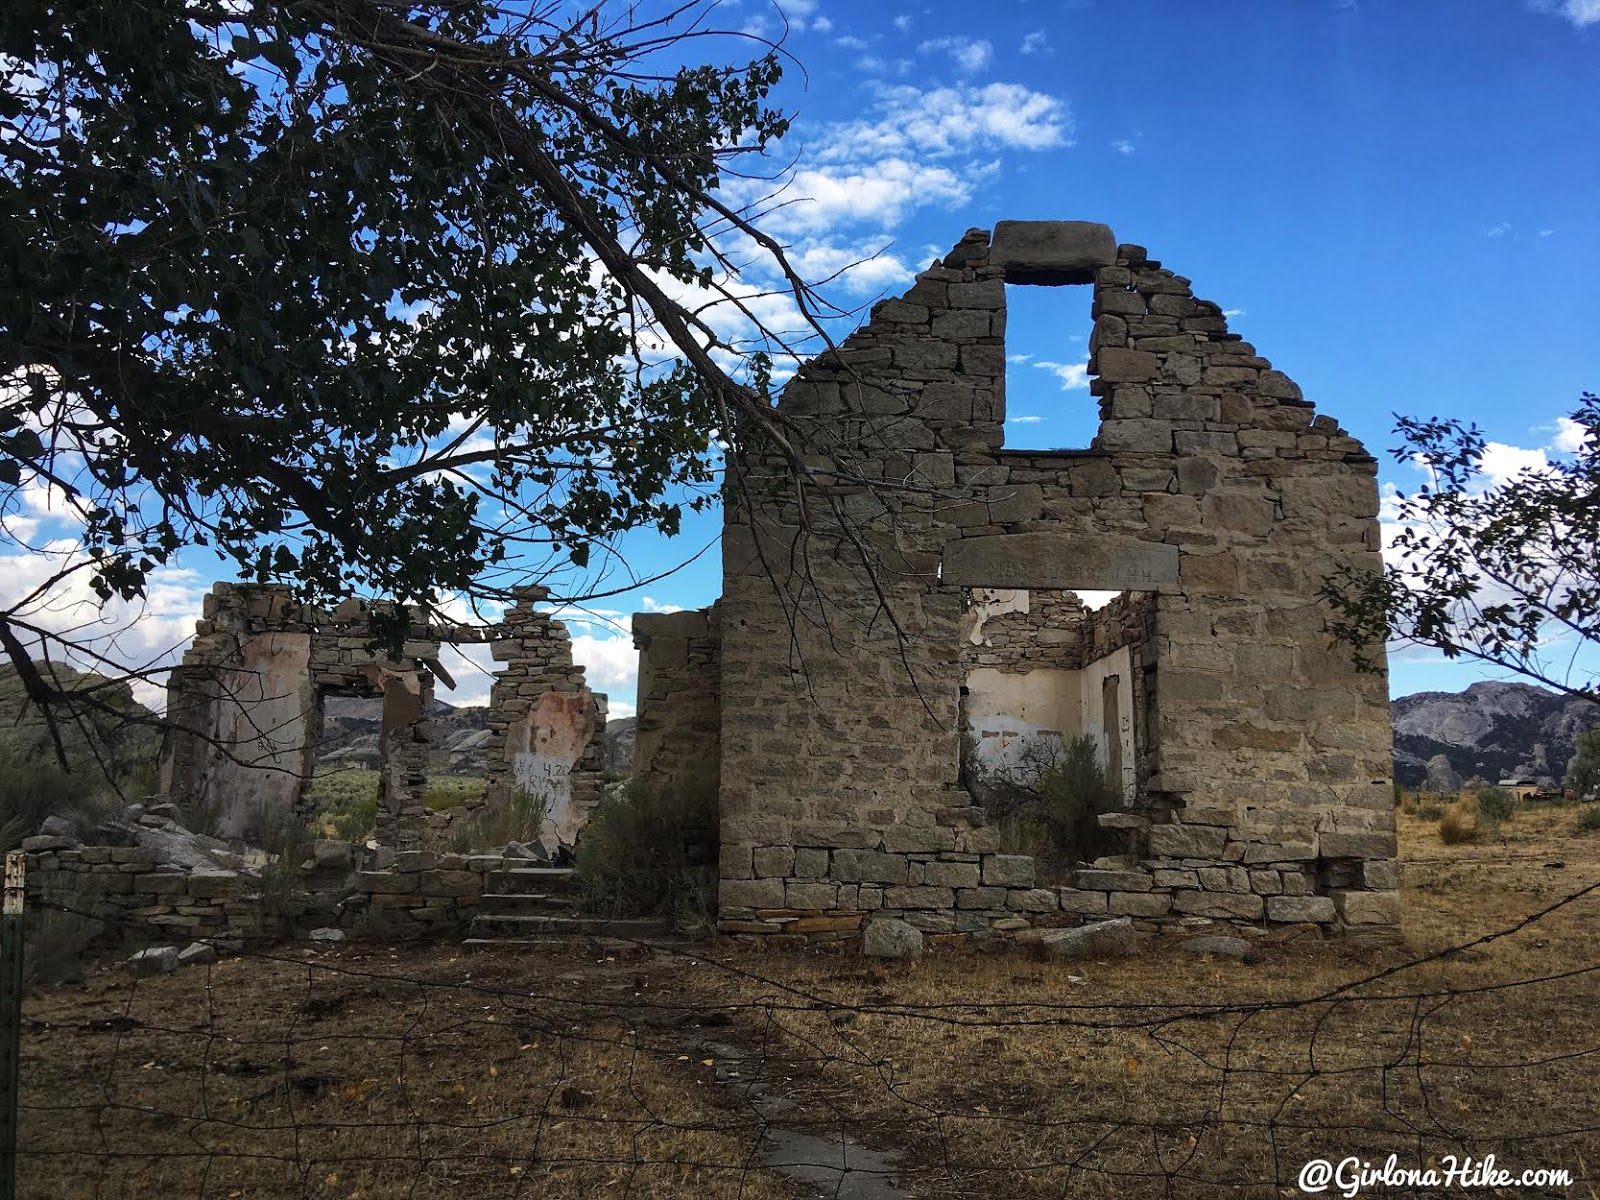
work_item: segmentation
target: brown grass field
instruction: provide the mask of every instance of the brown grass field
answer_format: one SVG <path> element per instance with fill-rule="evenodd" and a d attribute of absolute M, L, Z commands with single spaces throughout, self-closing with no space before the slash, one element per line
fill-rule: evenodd
<path fill-rule="evenodd" d="M 111 965 L 89 971 L 82 985 L 32 993 L 25 1005 L 19 1187 L 21 1197 L 517 1197 L 774 1197 L 830 1194 L 767 1169 L 760 1149 L 766 1123 L 901 1155 L 895 1186 L 858 1195 L 935 1197 L 1292 1196 L 1301 1164 L 1312 1157 L 1443 1165 L 1445 1155 L 1496 1155 L 1500 1168 L 1566 1168 L 1571 1187 L 1483 1189 L 1481 1195 L 1593 1197 L 1600 1150 L 1599 890 L 1530 922 L 1526 918 L 1600 882 L 1600 832 L 1578 832 L 1575 806 L 1529 807 L 1474 843 L 1446 845 L 1410 804 L 1400 814 L 1406 913 L 1403 946 L 1326 941 L 1312 933 L 1278 939 L 1253 964 L 1188 955 L 1168 936 L 1127 961 L 1050 964 L 1016 952 L 942 948 L 917 964 L 877 963 L 840 950 L 750 950 L 725 944 L 666 951 L 637 948 L 290 947 L 137 981 Z M 1385 1194 L 1467 1195 L 1460 1187 Z"/>

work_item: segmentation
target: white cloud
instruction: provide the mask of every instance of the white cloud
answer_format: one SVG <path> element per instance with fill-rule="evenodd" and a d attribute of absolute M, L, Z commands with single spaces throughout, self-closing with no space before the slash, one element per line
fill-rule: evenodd
<path fill-rule="evenodd" d="M 1569 20 L 1575 27 L 1582 28 L 1600 21 L 1600 0 L 1562 0 L 1558 3 L 1553 0 L 1541 0 L 1533 6 L 1542 11 L 1555 12 Z"/>
<path fill-rule="evenodd" d="M 1492 441 L 1486 443 L 1481 462 L 1481 469 L 1493 487 L 1507 483 L 1524 470 L 1537 470 L 1549 465 L 1543 449 L 1526 449 Z"/>
<path fill-rule="evenodd" d="M 942 52 L 948 54 L 956 68 L 963 73 L 975 73 L 987 67 L 993 57 L 993 45 L 986 40 L 980 40 L 963 37 L 942 37 L 922 42 L 917 48 L 919 53 L 925 54 Z"/>
<path fill-rule="evenodd" d="M 613 716 L 626 715 L 618 711 L 624 706 L 631 712 L 636 702 L 637 692 L 638 652 L 629 636 L 597 637 L 586 633 L 573 636 L 571 645 L 574 662 L 586 668 L 586 683 L 592 690 L 605 693 L 616 701 L 611 706 Z"/>
<path fill-rule="evenodd" d="M 1007 416 L 1007 424 L 1036 424 L 1045 422 L 1047 418 L 1042 416 L 1032 415 L 1020 415 L 1016 416 Z"/>
<path fill-rule="evenodd" d="M 1018 51 L 1023 55 L 1048 54 L 1052 52 L 1046 34 L 1042 29 L 1025 34 Z"/>
<path fill-rule="evenodd" d="M 896 29 L 903 33 L 909 31 L 913 24 L 913 20 L 911 16 L 907 14 L 899 14 L 893 20 L 893 24 Z"/>
<path fill-rule="evenodd" d="M 1545 238 L 1551 236 L 1555 231 L 1552 229 L 1539 229 L 1537 236 L 1541 238 Z"/>
<path fill-rule="evenodd" d="M 1245 315 L 1245 311 L 1242 308 L 1224 309 L 1222 314 L 1225 318 L 1229 318 L 1237 316 Z"/>
<path fill-rule="evenodd" d="M 826 160 L 913 153 L 940 157 L 978 150 L 1007 149 L 1046 150 L 1071 144 L 1072 119 L 1063 101 L 1018 84 L 997 82 L 979 87 L 969 85 L 923 90 L 911 85 L 886 86 L 877 90 L 877 118 L 832 126 L 823 144 L 815 148 L 814 157 Z"/>
<path fill-rule="evenodd" d="M 1111 143 L 1111 147 L 1118 153 L 1124 156 L 1132 155 L 1135 151 L 1136 147 L 1132 142 L 1126 139 L 1119 139 Z"/>
<path fill-rule="evenodd" d="M 869 44 L 866 40 L 854 35 L 843 35 L 834 39 L 834 43 L 841 48 L 849 50 L 865 50 Z"/>
<path fill-rule="evenodd" d="M 1576 453 L 1583 449 L 1588 433 L 1587 428 L 1569 417 L 1563 416 L 1557 418 L 1556 431 L 1552 444 L 1554 449 L 1563 453 Z"/>
<path fill-rule="evenodd" d="M 1512 227 L 1508 222 L 1500 222 L 1486 230 L 1485 235 L 1487 237 L 1494 238 L 1503 237 L 1511 231 Z"/>
<path fill-rule="evenodd" d="M 813 31 L 824 33 L 830 32 L 833 28 L 833 24 L 831 20 L 825 16 L 820 16 L 811 21 L 811 27 Z"/>
<path fill-rule="evenodd" d="M 1031 364 L 1037 368 L 1047 371 L 1061 381 L 1062 391 L 1088 388 L 1087 363 L 1069 364 L 1043 360 Z"/>
<path fill-rule="evenodd" d="M 894 227 L 912 210 L 931 205 L 960 206 L 970 199 L 970 183 L 948 167 L 923 164 L 897 156 L 854 167 L 809 168 L 796 171 L 782 199 L 789 202 L 766 218 L 766 230 L 787 234 L 828 230 L 848 221 Z"/>
<path fill-rule="evenodd" d="M 126 602 L 116 598 L 103 606 L 90 588 L 86 555 L 77 539 L 63 538 L 30 551 L 0 554 L 0 606 L 10 609 L 43 587 L 42 593 L 19 610 L 18 617 L 84 648 L 81 654 L 68 653 L 61 642 L 49 642 L 50 657 L 109 676 L 136 671 L 163 671 L 176 663 L 191 637 L 209 583 L 193 570 L 176 567 L 158 567 L 148 576 L 146 599 Z M 164 678 L 131 680 L 136 700 L 160 711 L 165 705 Z"/>

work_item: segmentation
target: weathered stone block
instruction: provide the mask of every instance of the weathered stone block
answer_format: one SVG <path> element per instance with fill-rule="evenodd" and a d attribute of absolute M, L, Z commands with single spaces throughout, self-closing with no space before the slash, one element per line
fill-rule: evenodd
<path fill-rule="evenodd" d="M 1007 894 L 1006 907 L 1013 911 L 1026 912 L 1051 912 L 1059 909 L 1059 902 L 1056 894 L 1053 890 L 1044 888 L 1033 888 L 1029 889 L 1010 889 Z"/>
<path fill-rule="evenodd" d="M 907 877 L 907 861 L 902 855 L 866 850 L 841 849 L 834 851 L 830 877 L 841 882 L 903 884 Z"/>
<path fill-rule="evenodd" d="M 977 888 L 980 883 L 980 870 L 978 864 L 972 863 L 942 862 L 930 862 L 923 867 L 923 883 L 929 885 L 962 888 Z"/>
<path fill-rule="evenodd" d="M 1152 878 L 1147 872 L 1136 870 L 1110 870 L 1080 869 L 1073 873 L 1073 883 L 1078 889 L 1100 891 L 1149 892 L 1153 886 Z"/>
<path fill-rule="evenodd" d="M 1392 832 L 1325 832 L 1319 835 L 1319 848 L 1322 857 L 1335 858 L 1393 859 L 1397 852 L 1395 836 Z"/>
<path fill-rule="evenodd" d="M 1122 892 L 1111 892 L 1108 898 L 1108 911 L 1113 914 L 1147 918 L 1153 918 L 1166 915 L 1171 909 L 1172 897 L 1166 893 Z"/>
<path fill-rule="evenodd" d="M 1304 896 L 1282 895 L 1267 897 L 1265 910 L 1267 918 L 1272 921 L 1297 923 L 1304 922 L 1324 923 L 1333 920 L 1336 914 L 1334 901 L 1330 897 L 1309 895 Z"/>
<path fill-rule="evenodd" d="M 963 909 L 1001 909 L 1006 907 L 1007 889 L 998 887 L 977 887 L 959 889 L 956 894 L 957 907 Z"/>
<path fill-rule="evenodd" d="M 1349 925 L 1396 925 L 1401 920 L 1400 895 L 1398 891 L 1334 891 L 1333 900 L 1340 917 Z"/>
<path fill-rule="evenodd" d="M 1176 546 L 1117 536 L 1084 538 L 1068 533 L 1032 532 L 956 539 L 944 547 L 942 577 L 944 583 L 975 587 L 1119 590 L 1149 590 L 1178 578 L 1180 552 Z"/>
<path fill-rule="evenodd" d="M 863 932 L 862 953 L 869 956 L 902 959 L 919 959 L 923 953 L 924 939 L 922 932 L 904 921 L 892 918 L 878 917 L 868 922 Z"/>
<path fill-rule="evenodd" d="M 1181 858 L 1219 858 L 1227 841 L 1227 829 L 1215 826 L 1164 824 L 1151 826 L 1149 833 L 1149 844 L 1152 857 Z"/>
<path fill-rule="evenodd" d="M 1113 266 L 1116 261 L 1116 244 L 1110 228 L 1100 223 L 1072 221 L 999 221 L 995 226 L 989 250 L 989 264 L 1004 270 L 1006 282 L 1045 284 L 1093 283 L 1100 268 Z"/>
<path fill-rule="evenodd" d="M 1100 378 L 1108 383 L 1153 381 L 1161 377 L 1161 357 L 1155 353 L 1121 347 L 1104 347 L 1097 352 L 1096 361 Z"/>
<path fill-rule="evenodd" d="M 1398 862 L 1392 860 L 1370 859 L 1360 865 L 1360 875 L 1362 886 L 1371 891 L 1398 891 L 1400 884 L 1400 872 Z"/>
<path fill-rule="evenodd" d="M 1263 898 L 1259 895 L 1219 892 L 1178 890 L 1173 893 L 1173 910 L 1183 914 L 1215 918 L 1258 919 L 1264 914 Z"/>
<path fill-rule="evenodd" d="M 1067 887 L 1056 888 L 1058 905 L 1062 912 L 1078 914 L 1089 914 L 1104 913 L 1107 909 L 1107 893 L 1098 891 L 1084 891 Z"/>
<path fill-rule="evenodd" d="M 789 876 L 794 873 L 795 849 L 789 846 L 770 846 L 756 848 L 753 853 L 753 872 L 755 877 Z"/>
<path fill-rule="evenodd" d="M 1242 868 L 1230 867 L 1228 868 L 1201 868 L 1197 872 L 1202 889 L 1209 891 L 1239 893 L 1251 892 L 1249 872 Z"/>
<path fill-rule="evenodd" d="M 954 892 L 951 888 L 924 886 L 887 887 L 884 894 L 885 907 L 901 909 L 952 909 L 954 905 Z"/>
<path fill-rule="evenodd" d="M 1137 945 L 1137 937 L 1130 917 L 1123 916 L 1114 919 L 1092 923 L 1072 929 L 1053 929 L 1043 931 L 1038 943 L 1041 954 L 1049 958 L 1072 960 L 1099 957 L 1122 957 L 1133 953 Z"/>
<path fill-rule="evenodd" d="M 788 908 L 797 909 L 831 910 L 837 906 L 838 886 L 831 883 L 801 882 L 789 880 L 785 889 L 785 903 Z"/>
<path fill-rule="evenodd" d="M 827 876 L 829 868 L 829 852 L 821 849 L 797 848 L 794 853 L 793 875 L 800 878 L 819 879 Z"/>
<path fill-rule="evenodd" d="M 1035 883 L 1035 860 L 1029 856 L 993 854 L 984 856 L 982 860 L 982 876 L 984 884 L 992 886 L 1030 888 Z"/>

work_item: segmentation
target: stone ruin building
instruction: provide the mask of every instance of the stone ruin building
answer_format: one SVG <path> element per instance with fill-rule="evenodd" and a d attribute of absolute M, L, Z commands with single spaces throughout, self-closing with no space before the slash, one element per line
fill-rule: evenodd
<path fill-rule="evenodd" d="M 1319 585 L 1338 565 L 1378 566 L 1376 460 L 1228 327 L 1222 311 L 1136 245 L 1119 245 L 1104 224 L 1002 221 L 991 234 L 976 229 L 838 347 L 805 364 L 781 392 L 778 411 L 806 434 L 809 473 L 798 482 L 782 459 L 757 453 L 731 464 L 720 603 L 703 612 L 636 615 L 633 629 L 641 654 L 636 771 L 661 782 L 709 764 L 720 792 L 720 928 L 732 934 L 838 939 L 887 914 L 932 935 L 968 935 L 1125 915 L 1156 929 L 1224 921 L 1263 926 L 1313 922 L 1332 932 L 1390 933 L 1400 918 L 1385 677 L 1358 672 L 1327 635 Z M 1058 887 L 1042 887 L 1033 858 L 1002 852 L 999 834 L 962 784 L 964 767 L 1000 766 L 1030 743 L 1088 734 L 1121 802 L 1098 823 L 1119 844 Z M 1004 446 L 1007 288 L 1019 285 L 1082 285 L 1091 305 L 1090 392 L 1099 399 L 1100 430 L 1088 449 L 1012 450 Z M 1082 590 L 1118 593 L 1098 610 L 1078 602 Z"/>
<path fill-rule="evenodd" d="M 1314 923 L 1333 933 L 1391 934 L 1399 921 L 1386 682 L 1358 671 L 1326 634 L 1321 582 L 1340 565 L 1378 566 L 1376 460 L 1238 336 L 1188 282 L 1100 224 L 1002 221 L 992 234 L 976 229 L 838 347 L 801 366 L 777 406 L 808 452 L 799 478 L 783 458 L 755 450 L 730 463 L 720 602 L 703 611 L 635 615 L 640 660 L 635 774 L 652 783 L 715 788 L 720 806 L 720 929 L 736 935 L 840 940 L 890 916 L 931 936 L 973 936 L 1122 916 L 1154 930 L 1223 921 L 1258 927 Z M 449 818 L 424 806 L 434 682 L 452 683 L 437 659 L 441 643 L 489 642 L 500 665 L 491 696 L 488 804 L 522 793 L 547 797 L 551 840 L 571 845 L 600 793 L 606 699 L 586 689 L 561 623 L 533 607 L 547 592 L 530 586 L 497 627 L 415 627 L 395 662 L 375 654 L 362 601 L 323 611 L 297 607 L 283 588 L 218 583 L 171 684 L 161 788 L 186 813 L 217 806 L 224 834 L 244 834 L 260 810 L 300 813 L 327 695 L 382 697 L 379 843 L 418 863 Z M 1009 449 L 1004 446 L 1007 288 L 1084 286 L 1094 321 L 1087 367 L 1101 422 L 1088 449 Z M 1097 822 L 1102 854 L 1053 880 L 1026 854 L 1006 853 L 974 781 L 1007 777 L 1076 737 L 1089 737 L 1113 795 Z M 1096 608 L 1078 595 L 1114 593 Z"/>
<path fill-rule="evenodd" d="M 194 640 L 168 681 L 169 731 L 161 758 L 160 790 L 185 813 L 215 812 L 214 824 L 224 836 L 245 836 L 268 813 L 311 817 L 303 802 L 328 696 L 381 698 L 377 841 L 384 847 L 408 851 L 436 841 L 452 818 L 523 793 L 545 802 L 544 838 L 552 848 L 571 845 L 600 795 L 607 699 L 584 686 L 584 668 L 573 665 L 567 629 L 533 605 L 549 594 L 540 586 L 520 587 L 515 603 L 496 626 L 413 626 L 397 661 L 374 649 L 365 602 L 352 598 L 327 611 L 297 606 L 285 587 L 217 582 L 206 599 Z M 488 772 L 484 798 L 459 810 L 430 812 L 425 804 L 435 680 L 455 687 L 439 660 L 440 645 L 486 642 L 500 668 L 492 683 L 486 752 Z"/>

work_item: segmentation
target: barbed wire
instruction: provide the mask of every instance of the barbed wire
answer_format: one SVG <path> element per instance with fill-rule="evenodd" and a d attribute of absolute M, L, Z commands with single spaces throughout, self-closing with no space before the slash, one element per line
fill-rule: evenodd
<path fill-rule="evenodd" d="M 165 977 L 94 975 L 99 991 L 34 996 L 25 1010 L 19 1194 L 63 1197 L 428 1196 L 443 1188 L 473 1187 L 480 1196 L 871 1196 L 1175 1196 L 1292 1194 L 1302 1162 L 1340 1148 L 1379 1164 L 1391 1152 L 1423 1165 L 1446 1154 L 1511 1156 L 1516 1167 L 1566 1167 L 1580 1180 L 1600 1148 L 1600 1112 L 1592 1082 L 1600 1041 L 1591 1041 L 1595 961 L 1509 979 L 1403 980 L 1402 976 L 1529 929 L 1593 896 L 1596 883 L 1491 932 L 1298 995 L 1240 999 L 1007 998 L 913 1002 L 805 982 L 805 970 L 755 969 L 761 957 L 613 939 L 614 950 L 570 969 L 570 951 L 469 954 L 414 970 L 370 965 L 371 945 L 305 954 L 257 947 Z M 1495 1023 L 1521 1007 L 1544 1027 L 1501 1037 Z M 104 919 L 66 904 L 41 902 L 34 911 Z M 860 978 L 881 993 L 889 975 L 864 968 Z M 1593 1195 L 1592 1191 L 1556 1188 L 1519 1195 Z"/>

